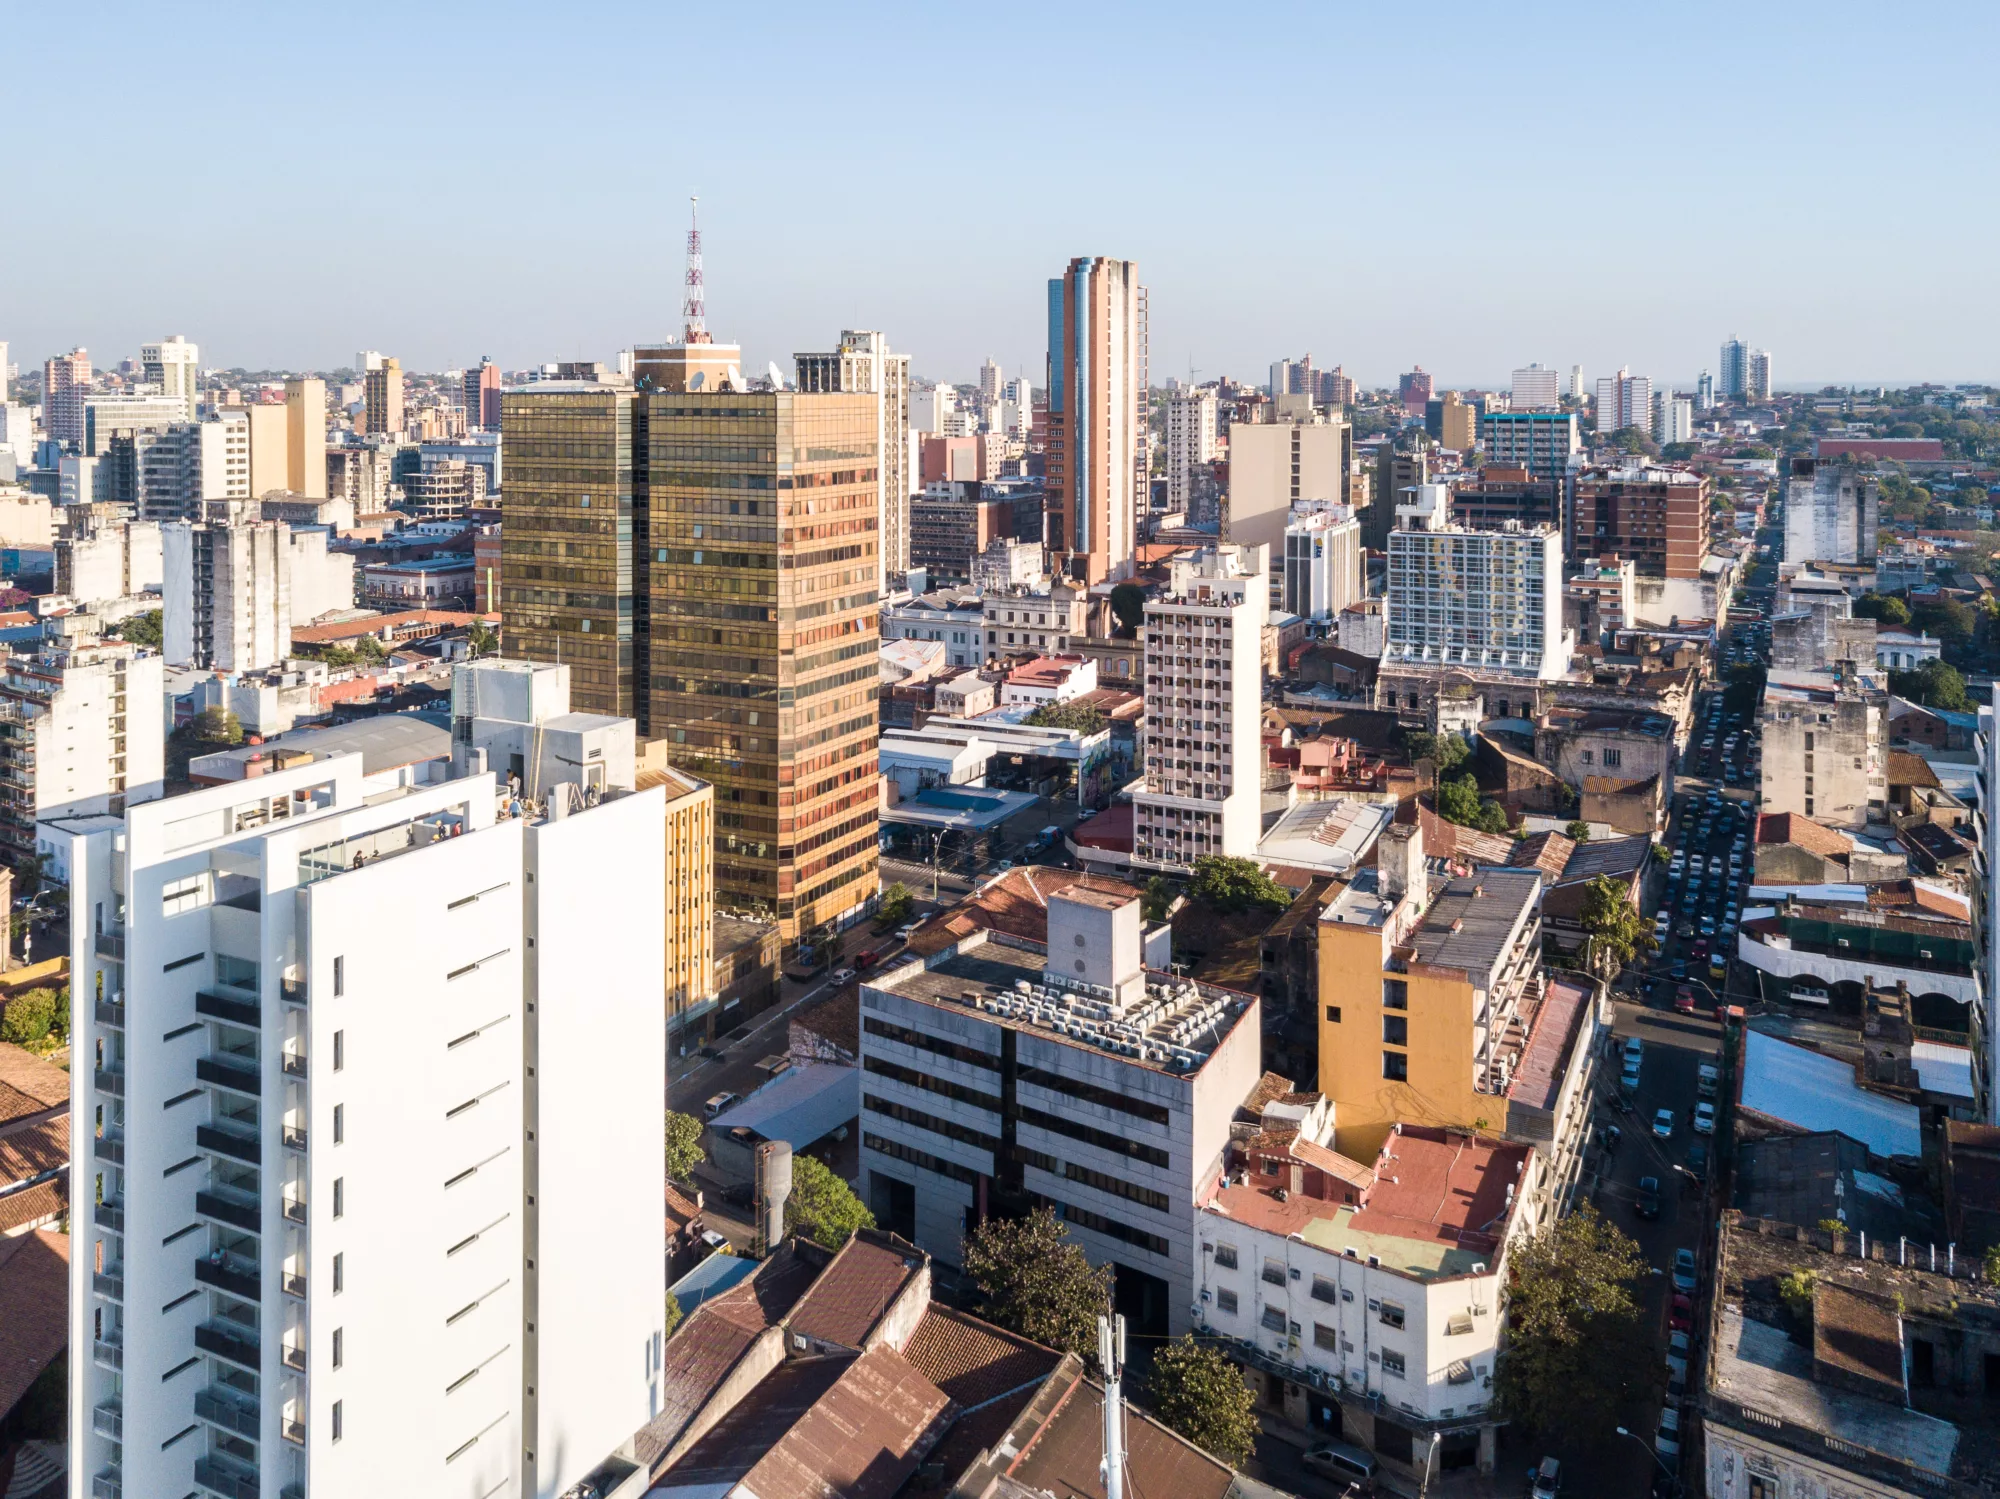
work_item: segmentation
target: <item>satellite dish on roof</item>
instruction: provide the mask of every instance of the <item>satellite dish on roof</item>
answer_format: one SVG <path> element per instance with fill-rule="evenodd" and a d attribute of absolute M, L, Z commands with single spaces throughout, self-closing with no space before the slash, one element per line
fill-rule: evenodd
<path fill-rule="evenodd" d="M 788 383 L 779 367 L 772 361 L 767 363 L 768 377 L 774 390 L 781 391 L 788 388 Z"/>
<path fill-rule="evenodd" d="M 701 391 L 706 385 L 706 372 L 697 371 L 690 378 L 688 383 L 690 391 Z"/>

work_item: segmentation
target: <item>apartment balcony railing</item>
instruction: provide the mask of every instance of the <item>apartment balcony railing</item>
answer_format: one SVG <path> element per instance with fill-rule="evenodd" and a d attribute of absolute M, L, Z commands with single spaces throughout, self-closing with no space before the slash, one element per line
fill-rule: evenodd
<path fill-rule="evenodd" d="M 123 1097 L 125 1088 L 125 1072 L 121 1063 L 108 1067 L 95 1069 L 93 1075 L 94 1086 L 99 1091 L 115 1097 Z"/>
<path fill-rule="evenodd" d="M 96 1339 L 93 1343 L 93 1359 L 98 1365 L 114 1370 L 122 1371 L 122 1343 L 114 1340 Z"/>
<path fill-rule="evenodd" d="M 93 1272 L 93 1293 L 121 1303 L 124 1296 L 124 1281 L 122 1263 L 112 1266 L 108 1271 Z"/>
<path fill-rule="evenodd" d="M 256 1001 L 205 990 L 196 993 L 195 1006 L 197 1014 L 251 1028 L 261 1025 L 261 1009 Z"/>
<path fill-rule="evenodd" d="M 196 1191 L 195 1205 L 197 1213 L 250 1232 L 260 1232 L 262 1227 L 260 1202 L 257 1194 L 237 1187 L 220 1184 Z"/>
<path fill-rule="evenodd" d="M 304 1079 L 308 1074 L 308 1058 L 304 1053 L 288 1052 L 283 1054 L 282 1069 L 286 1076 Z"/>
<path fill-rule="evenodd" d="M 94 1007 L 95 1020 L 100 1024 L 120 1028 L 125 1027 L 125 1007 L 121 1000 L 115 998 L 95 1002 Z"/>
<path fill-rule="evenodd" d="M 107 1134 L 96 1136 L 93 1142 L 93 1154 L 97 1159 L 114 1164 L 123 1164 L 125 1158 L 124 1141 L 122 1134 Z"/>
<path fill-rule="evenodd" d="M 306 1424 L 302 1421 L 286 1416 L 281 1425 L 281 1434 L 285 1440 L 301 1446 L 305 1445 L 306 1433 Z"/>
<path fill-rule="evenodd" d="M 93 1220 L 98 1226 L 114 1232 L 124 1233 L 123 1199 L 121 1197 L 96 1203 L 93 1208 Z"/>
<path fill-rule="evenodd" d="M 307 1277 L 303 1274 L 286 1271 L 282 1273 L 282 1288 L 285 1294 L 301 1300 L 305 1299 L 307 1294 Z"/>
<path fill-rule="evenodd" d="M 95 933 L 93 941 L 93 949 L 96 956 L 102 959 L 123 963 L 125 959 L 126 943 L 125 933 L 121 930 Z"/>
<path fill-rule="evenodd" d="M 121 1499 L 122 1492 L 119 1469 L 109 1468 L 93 1476 L 92 1481 L 92 1499 Z"/>
<path fill-rule="evenodd" d="M 255 1061 L 234 1053 L 223 1052 L 196 1059 L 195 1069 L 198 1080 L 254 1096 L 261 1095 L 261 1075 Z"/>
<path fill-rule="evenodd" d="M 213 1320 L 197 1325 L 194 1330 L 194 1342 L 198 1348 L 254 1371 L 261 1367 L 260 1346 L 255 1334 L 235 1324 L 224 1321 Z"/>
<path fill-rule="evenodd" d="M 282 1129 L 282 1142 L 285 1148 L 294 1152 L 303 1154 L 307 1152 L 308 1132 L 303 1126 L 285 1125 Z"/>
<path fill-rule="evenodd" d="M 289 1341 L 282 1345 L 281 1358 L 286 1367 L 299 1372 L 305 1372 L 308 1367 L 307 1349 L 304 1345 Z"/>
<path fill-rule="evenodd" d="M 283 1002 L 304 1006 L 307 1002 L 307 986 L 303 978 L 287 978 L 281 979 L 280 990 Z"/>
<path fill-rule="evenodd" d="M 283 1200 L 282 1211 L 285 1218 L 289 1221 L 302 1225 L 308 1223 L 308 1209 L 305 1199 L 287 1195 Z"/>
<path fill-rule="evenodd" d="M 198 1148 L 221 1154 L 249 1164 L 259 1164 L 261 1160 L 261 1142 L 254 1131 L 230 1124 L 213 1122 L 196 1125 L 195 1137 Z"/>
<path fill-rule="evenodd" d="M 260 1416 L 256 1401 L 219 1387 L 212 1387 L 196 1393 L 194 1407 L 196 1417 L 234 1434 L 255 1440 L 260 1435 Z"/>
<path fill-rule="evenodd" d="M 206 1456 L 195 1459 L 194 1480 L 201 1487 L 225 1499 L 259 1499 L 259 1481 L 256 1471 L 217 1456 Z"/>
<path fill-rule="evenodd" d="M 115 1440 L 122 1440 L 122 1407 L 119 1401 L 114 1400 L 101 1403 L 92 1409 L 92 1430 L 97 1434 Z"/>
<path fill-rule="evenodd" d="M 234 1256 L 214 1252 L 195 1261 L 195 1278 L 200 1282 L 246 1300 L 261 1301 L 261 1281 L 256 1263 Z"/>

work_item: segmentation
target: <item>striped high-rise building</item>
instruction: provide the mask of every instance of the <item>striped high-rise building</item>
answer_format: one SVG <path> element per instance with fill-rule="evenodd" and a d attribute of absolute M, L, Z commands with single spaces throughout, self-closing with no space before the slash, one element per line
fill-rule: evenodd
<path fill-rule="evenodd" d="M 1075 579 L 1091 582 L 1127 577 L 1131 569 L 1138 525 L 1147 497 L 1148 301 L 1134 262 L 1088 256 L 1073 258 L 1064 275 L 1048 282 L 1048 347 L 1049 423 L 1046 459 L 1047 544 L 1053 561 Z"/>

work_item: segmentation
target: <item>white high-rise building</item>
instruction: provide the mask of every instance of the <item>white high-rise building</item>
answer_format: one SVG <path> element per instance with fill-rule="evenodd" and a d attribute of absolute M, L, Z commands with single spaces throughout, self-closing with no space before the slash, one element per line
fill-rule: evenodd
<path fill-rule="evenodd" d="M 1524 527 L 1510 522 L 1500 530 L 1471 530 L 1452 523 L 1449 485 L 1418 485 L 1413 502 L 1396 506 L 1396 527 L 1389 533 L 1385 663 L 1474 667 L 1547 679 L 1566 674 L 1574 640 L 1563 628 L 1561 535 L 1551 526 Z"/>
<path fill-rule="evenodd" d="M 890 576 L 907 572 L 910 564 L 910 509 L 915 477 L 908 465 L 909 444 L 903 439 L 911 420 L 910 356 L 891 352 L 882 332 L 843 330 L 837 351 L 794 355 L 797 391 L 865 393 L 877 396 L 877 482 L 880 519 L 878 587 Z"/>
<path fill-rule="evenodd" d="M 450 762 L 368 775 L 360 752 L 335 754 L 110 815 L 45 821 L 40 839 L 69 879 L 75 992 L 73 1148 L 81 1183 L 70 1299 L 70 1494 L 371 1495 L 552 1499 L 596 1472 L 601 1493 L 631 1474 L 629 1439 L 662 1405 L 660 1203 L 665 1008 L 660 957 L 662 789 L 633 791 L 633 724 L 600 717 L 583 727 L 606 771 L 601 792 L 557 784 L 518 817 L 469 743 Z"/>
<path fill-rule="evenodd" d="M 915 431 L 929 435 L 948 435 L 958 414 L 956 389 L 948 384 L 941 383 L 930 386 L 914 388 L 910 397 L 910 425 Z"/>
<path fill-rule="evenodd" d="M 1596 383 L 1595 413 L 1598 432 L 1604 436 L 1629 427 L 1637 427 L 1650 432 L 1652 424 L 1652 383 L 1649 377 L 1631 375 L 1628 369 L 1622 367 L 1615 376 L 1600 378 Z"/>
<path fill-rule="evenodd" d="M 1877 558 L 1879 519 L 1879 481 L 1877 476 L 1845 465 L 1794 459 L 1786 496 L 1783 562 L 1788 563 L 1823 563 L 1872 564 Z"/>
<path fill-rule="evenodd" d="M 1653 394 L 1651 421 L 1651 431 L 1654 441 L 1662 445 L 1691 441 L 1693 433 L 1693 403 L 1689 398 L 1677 396 L 1670 390 L 1663 389 Z"/>
<path fill-rule="evenodd" d="M 93 513 L 85 506 L 67 511 L 63 531 L 54 544 L 55 592 L 85 605 L 134 597 L 149 591 L 161 591 L 163 582 L 160 524 L 141 520 L 117 521 Z M 64 462 L 93 463 L 97 460 L 75 459 Z"/>
<path fill-rule="evenodd" d="M 1331 501 L 1305 501 L 1294 507 L 1285 531 L 1283 608 L 1292 614 L 1318 621 L 1328 621 L 1364 595 L 1360 522 L 1350 506 Z"/>
<path fill-rule="evenodd" d="M 32 409 L 28 406 L 0 401 L 0 450 L 13 453 L 17 469 L 28 467 L 33 460 L 35 445 L 34 425 Z"/>
<path fill-rule="evenodd" d="M 196 418 L 199 393 L 199 347 L 181 335 L 175 335 L 165 340 L 141 345 L 142 378 L 157 389 L 161 396 L 179 401 L 182 406 L 182 421 L 192 421 Z"/>
<path fill-rule="evenodd" d="M 113 435 L 123 432 L 162 431 L 173 426 L 191 424 L 179 398 L 165 395 L 91 395 L 82 401 L 82 443 L 85 456 L 101 456 L 107 451 Z"/>
<path fill-rule="evenodd" d="M 1770 400 L 1773 392 L 1771 355 L 1768 350 L 1753 349 L 1747 354 L 1744 382 L 1744 398 L 1748 401 L 1761 402 Z"/>
<path fill-rule="evenodd" d="M 1032 383 L 1025 377 L 1006 382 L 1002 387 L 1001 406 L 1002 426 L 1007 435 L 1024 439 L 1029 435 L 1032 419 Z"/>
<path fill-rule="evenodd" d="M 168 522 L 161 527 L 164 610 L 164 652 L 170 664 L 229 672 L 251 671 L 277 665 L 290 656 L 292 628 L 336 608 L 352 606 L 354 557 L 327 552 L 325 532 L 308 529 L 295 534 L 284 522 L 264 521 L 256 501 L 208 501 L 195 518 Z"/>
<path fill-rule="evenodd" d="M 1707 411 L 1713 409 L 1716 403 L 1716 386 L 1715 377 L 1705 368 L 1698 374 L 1694 403 L 1696 410 Z"/>
<path fill-rule="evenodd" d="M 1580 364 L 1572 366 L 1568 377 L 1566 394 L 1574 402 L 1580 403 L 1585 397 L 1585 383 L 1582 368 Z"/>
<path fill-rule="evenodd" d="M 1177 394 L 1168 400 L 1166 444 L 1167 510 L 1186 513 L 1195 498 L 1197 469 L 1214 461 L 1216 450 L 1218 401 L 1214 390 L 1194 389 Z"/>
<path fill-rule="evenodd" d="M 1003 382 L 1003 371 L 996 362 L 989 358 L 981 365 L 978 384 L 980 410 L 985 411 L 1000 402 Z"/>
<path fill-rule="evenodd" d="M 1261 831 L 1261 749 L 1262 635 L 1269 613 L 1269 550 L 1262 546 L 1221 546 L 1173 562 L 1168 590 L 1146 600 L 1145 676 L 1148 717 L 1146 787 L 1135 798 L 1135 864 L 1184 871 L 1205 854 L 1253 857 Z"/>
<path fill-rule="evenodd" d="M 1742 339 L 1733 336 L 1720 345 L 1718 391 L 1724 399 L 1741 399 L 1745 396 L 1748 373 L 1748 346 Z"/>
<path fill-rule="evenodd" d="M 1519 411 L 1556 409 L 1559 404 L 1559 376 L 1556 370 L 1543 368 L 1538 362 L 1514 371 L 1511 380 L 1509 409 Z"/>

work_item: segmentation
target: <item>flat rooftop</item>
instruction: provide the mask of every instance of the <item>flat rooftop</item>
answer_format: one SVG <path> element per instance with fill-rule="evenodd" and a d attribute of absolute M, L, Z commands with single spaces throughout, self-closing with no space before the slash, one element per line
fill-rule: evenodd
<path fill-rule="evenodd" d="M 1044 951 L 1013 939 L 990 938 L 929 967 L 907 964 L 863 985 L 905 998 L 974 1012 L 988 1023 L 1088 1051 L 1113 1054 L 1123 1061 L 1175 1077 L 1197 1073 L 1254 1002 L 1251 996 L 1185 980 L 1147 975 L 1144 1000 L 1117 1016 L 1107 990 L 1045 973 Z"/>
<path fill-rule="evenodd" d="M 1372 866 L 1356 871 L 1351 881 L 1341 888 L 1322 913 L 1320 920 L 1354 926 L 1382 928 L 1396 904 L 1382 892 L 1378 868 Z"/>
<path fill-rule="evenodd" d="M 1538 900 L 1544 883 L 1541 871 L 1486 868 L 1473 875 L 1454 877 L 1434 900 L 1410 938 L 1414 962 L 1479 975 L 1489 973 L 1507 949 L 1513 934 Z"/>
<path fill-rule="evenodd" d="M 270 738 L 260 745 L 243 745 L 195 758 L 190 764 L 190 775 L 196 779 L 241 780 L 241 766 L 280 753 L 309 752 L 316 761 L 354 752 L 362 756 L 364 775 L 448 757 L 451 751 L 449 730 L 414 713 L 380 715 L 331 726 L 296 730 Z"/>
<path fill-rule="evenodd" d="M 1533 1147 L 1502 1143 L 1468 1132 L 1406 1126 L 1389 1137 L 1375 1163 L 1373 1184 L 1364 1190 L 1357 1208 L 1294 1193 L 1280 1202 L 1272 1189 L 1249 1184 L 1222 1188 L 1204 1209 L 1261 1230 L 1299 1239 L 1332 1254 L 1378 1259 L 1382 1267 L 1423 1280 L 1477 1273 L 1476 1266 L 1493 1267 L 1515 1204 L 1510 1191 L 1520 1180 Z"/>

